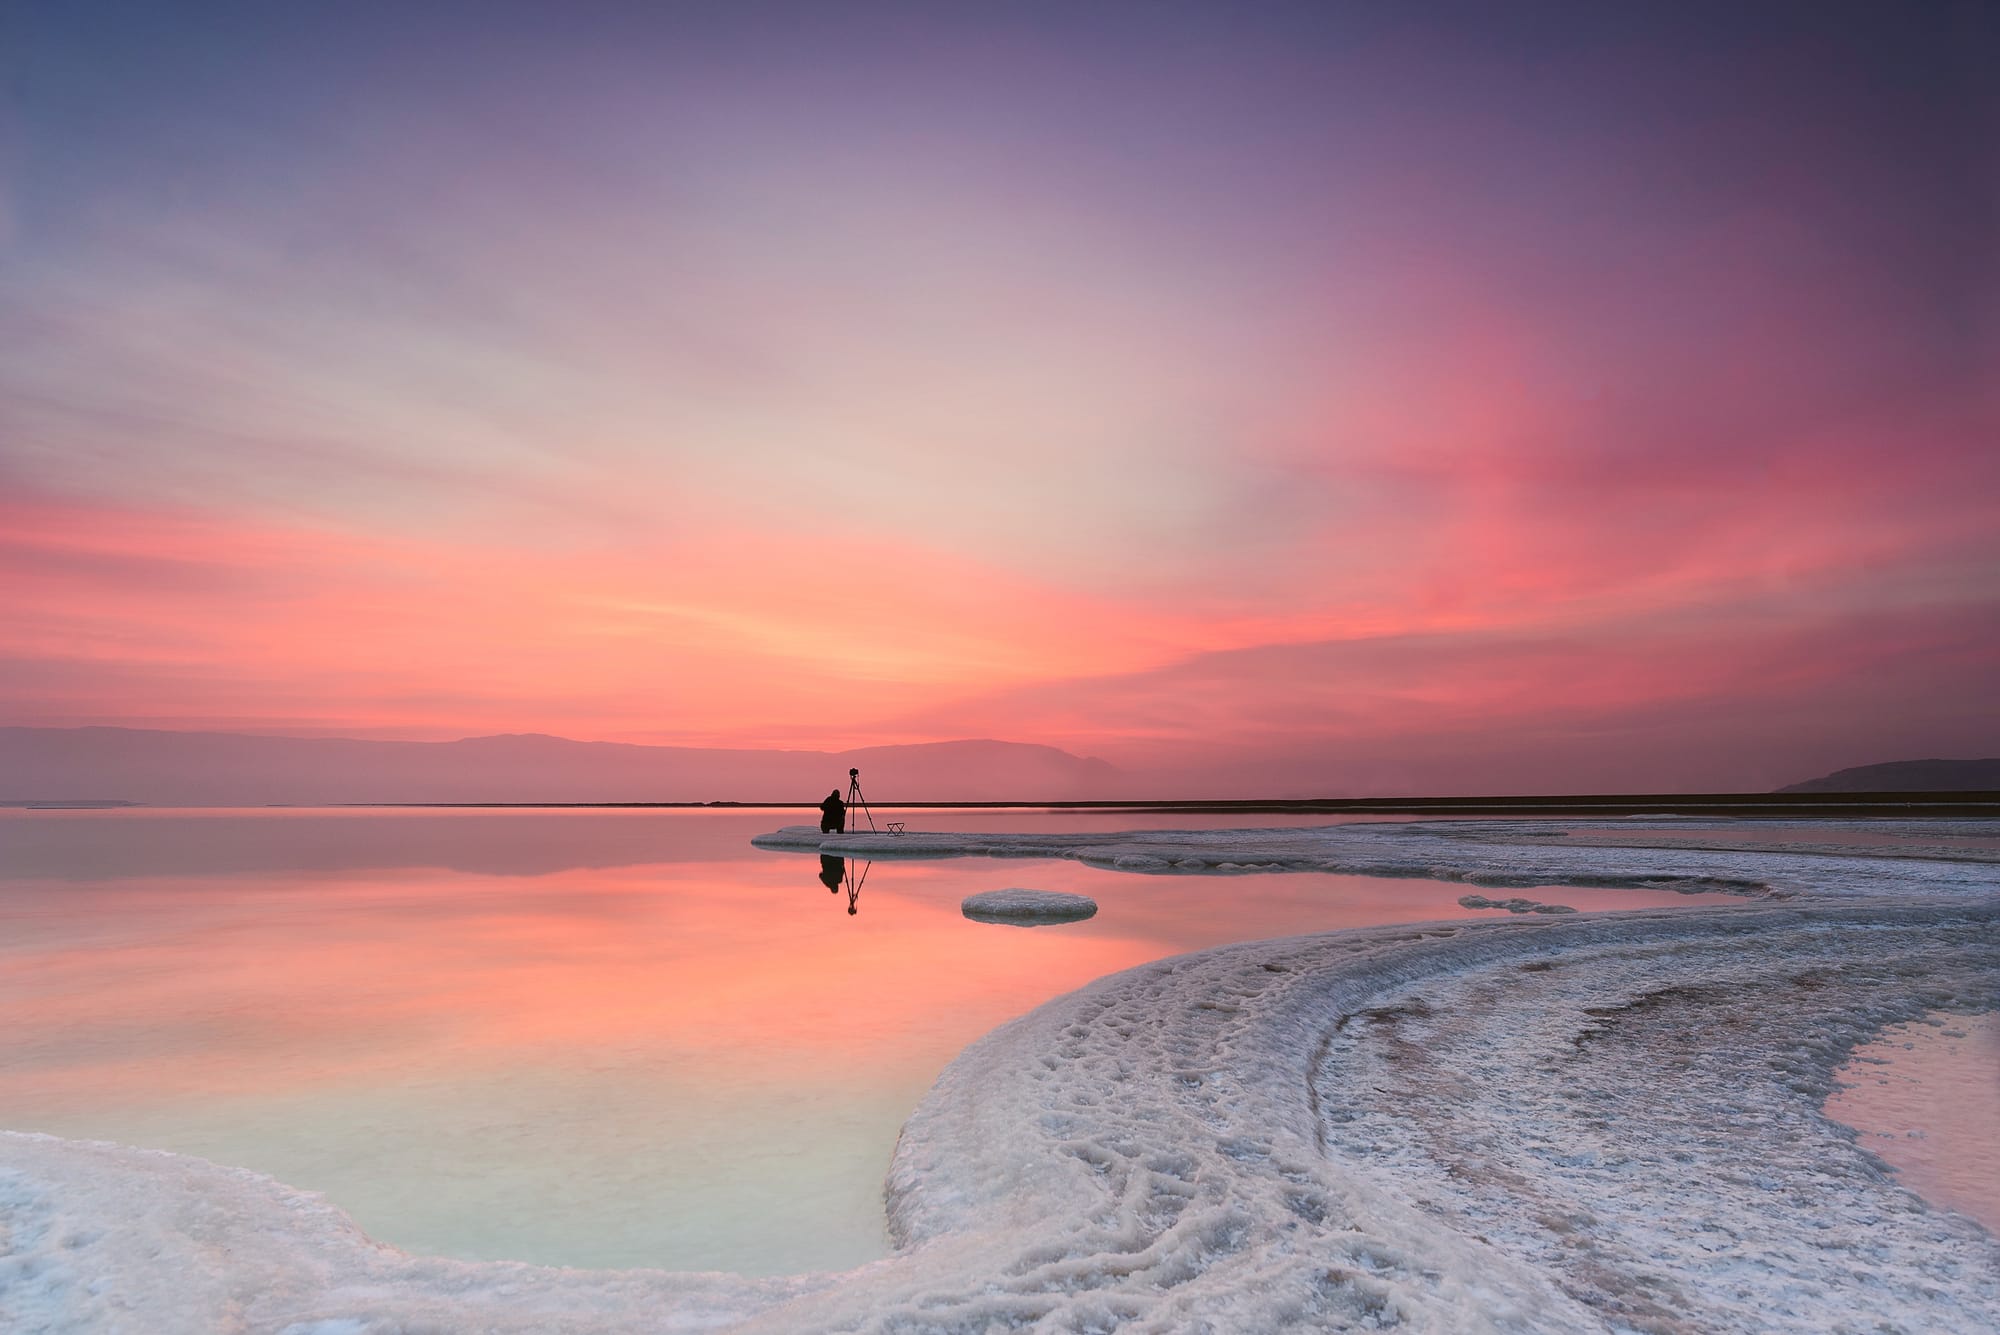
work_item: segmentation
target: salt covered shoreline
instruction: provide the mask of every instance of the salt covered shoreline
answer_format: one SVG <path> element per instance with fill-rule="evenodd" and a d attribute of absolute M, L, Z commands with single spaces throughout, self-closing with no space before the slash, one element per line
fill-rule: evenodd
<path fill-rule="evenodd" d="M 1828 821 L 1790 850 L 1645 846 L 1669 827 L 1620 822 L 1619 846 L 1571 846 L 1550 823 L 1507 821 L 1103 835 L 764 836 L 759 844 L 859 854 L 1062 856 L 1153 873 L 1302 869 L 1435 876 L 1479 886 L 1640 885 L 1736 890 L 1745 905 L 1394 927 L 1228 946 L 1140 966 L 1054 1000 L 969 1046 L 905 1124 L 886 1185 L 896 1255 L 846 1273 L 767 1280 L 643 1271 L 589 1272 L 411 1257 L 371 1242 L 336 1208 L 255 1174 L 152 1151 L 0 1133 L 0 1327 L 30 1331 L 279 1331 L 295 1335 L 406 1331 L 870 1330 L 1398 1328 L 1427 1331 L 2000 1329 L 2000 1244 L 1970 1220 L 1925 1206 L 1818 1110 L 1841 1060 L 1880 1026 L 1934 1010 L 1989 1010 L 2000 993 L 2000 872 L 1991 863 L 1870 853 Z M 2000 837 L 2000 824 L 1957 821 L 1956 833 Z"/>

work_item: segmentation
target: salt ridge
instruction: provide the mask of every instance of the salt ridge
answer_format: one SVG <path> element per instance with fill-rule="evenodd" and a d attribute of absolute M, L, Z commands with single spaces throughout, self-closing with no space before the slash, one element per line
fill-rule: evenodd
<path fill-rule="evenodd" d="M 1907 893 L 1936 884 L 1942 894 L 1995 883 L 2000 874 L 1989 866 L 2000 854 L 1917 857 L 1867 844 L 1841 842 L 1836 822 L 1759 822 L 1768 829 L 1824 831 L 1828 838 L 1814 845 L 1737 847 L 1686 845 L 1696 826 L 1737 829 L 1737 823 L 1658 818 L 1649 822 L 1621 821 L 1619 832 L 1573 843 L 1550 821 L 1468 821 L 1352 824 L 1326 827 L 1108 833 L 935 833 L 826 835 L 809 826 L 788 827 L 753 839 L 755 846 L 875 858 L 972 856 L 1070 859 L 1110 869 L 1161 874 L 1249 874 L 1286 870 L 1422 878 L 1501 888 L 1556 884 L 1610 888 L 1643 887 L 1783 896 L 1808 893 L 1820 897 Z M 1955 821 L 1939 830 L 1917 821 L 1877 821 L 1867 827 L 1875 831 L 2000 838 L 2000 821 Z"/>
<path fill-rule="evenodd" d="M 1970 1220 L 1925 1206 L 1818 1109 L 1845 1054 L 1882 1025 L 1936 1009 L 1989 1010 L 2000 984 L 2000 875 L 1988 864 L 1854 854 L 1831 823 L 1822 847 L 1806 852 L 1563 846 L 1534 822 L 1131 835 L 905 836 L 910 852 L 1070 856 L 1157 872 L 1290 867 L 1436 876 L 1477 885 L 1671 884 L 1754 895 L 1744 906 L 1386 928 L 1224 947 L 1130 969 L 1051 1002 L 976 1042 L 954 1061 L 903 1129 L 886 1189 L 896 1255 L 847 1273 L 764 1280 L 645 1271 L 589 1272 L 415 1258 L 371 1242 L 333 1206 L 254 1174 L 165 1153 L 0 1133 L 0 1328 L 30 1331 L 274 1331 L 289 1335 L 366 1335 L 426 1331 L 1278 1329 L 1288 1325 L 1445 1331 L 1993 1329 L 2000 1326 L 2000 1245 Z M 810 833 L 830 851 L 867 851 L 868 837 Z M 1961 823 L 1989 839 L 2000 824 Z"/>

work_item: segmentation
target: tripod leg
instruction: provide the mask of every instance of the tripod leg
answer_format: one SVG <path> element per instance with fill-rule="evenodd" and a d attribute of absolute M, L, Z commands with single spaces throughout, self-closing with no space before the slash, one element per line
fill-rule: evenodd
<path fill-rule="evenodd" d="M 859 790 L 858 779 L 851 780 L 848 802 L 848 811 L 850 819 L 854 819 L 858 831 L 858 819 L 853 818 L 853 812 L 857 807 L 867 817 L 871 832 L 878 832 L 872 817 L 872 811 Z"/>

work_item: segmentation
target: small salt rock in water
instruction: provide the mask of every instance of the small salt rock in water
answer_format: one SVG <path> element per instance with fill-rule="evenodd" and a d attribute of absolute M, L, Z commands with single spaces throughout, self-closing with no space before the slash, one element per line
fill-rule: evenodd
<path fill-rule="evenodd" d="M 1008 888 L 968 896 L 962 902 L 962 911 L 965 917 L 978 921 L 1020 926 L 1033 926 L 1084 920 L 1095 915 L 1097 903 L 1086 896 L 1021 888 Z"/>
<path fill-rule="evenodd" d="M 1458 903 L 1467 909 L 1503 909 L 1511 913 L 1564 914 L 1577 912 L 1572 906 L 1542 903 L 1523 897 L 1516 897 L 1505 900 L 1496 900 L 1480 895 L 1473 894 L 1460 897 Z"/>

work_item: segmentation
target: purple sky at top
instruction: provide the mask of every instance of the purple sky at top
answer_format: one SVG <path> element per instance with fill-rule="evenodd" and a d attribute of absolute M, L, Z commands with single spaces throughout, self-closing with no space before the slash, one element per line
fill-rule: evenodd
<path fill-rule="evenodd" d="M 1766 787 L 1848 763 L 2000 750 L 1991 686 L 2000 667 L 2000 227 L 1993 10 L 1977 5 L 1374 6 L 106 5 L 14 4 L 0 30 L 0 721 L 419 736 L 527 729 L 614 739 L 824 747 L 992 734 L 1263 790 Z"/>

